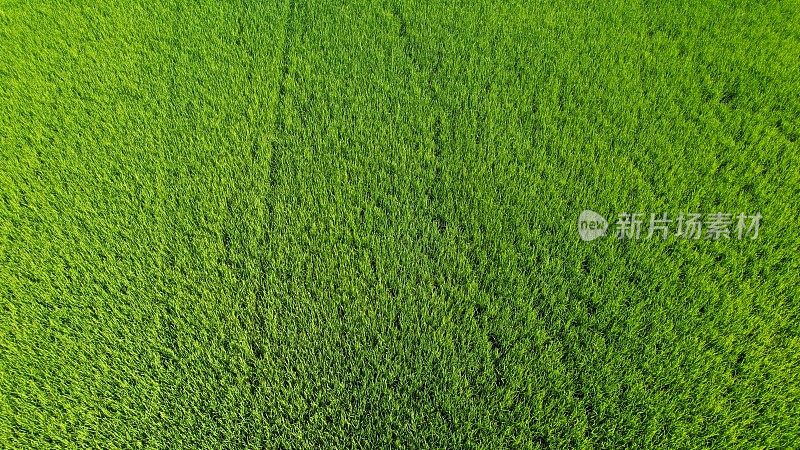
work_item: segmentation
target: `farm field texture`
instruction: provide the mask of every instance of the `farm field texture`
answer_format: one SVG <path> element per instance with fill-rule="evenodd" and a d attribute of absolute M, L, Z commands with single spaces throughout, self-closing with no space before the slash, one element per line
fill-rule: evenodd
<path fill-rule="evenodd" d="M 0 1 L 0 448 L 744 448 L 796 448 L 800 439 L 800 230 L 800 1 L 474 1 L 409 0 L 162 1 L 158 0 Z M 613 226 L 621 212 L 641 212 L 645 228 L 651 213 L 733 213 L 729 237 L 692 239 L 680 236 L 616 239 Z M 578 215 L 589 208 L 610 222 L 608 235 L 585 243 L 578 234 Z M 762 216 L 758 235 L 737 236 L 738 213 Z"/>

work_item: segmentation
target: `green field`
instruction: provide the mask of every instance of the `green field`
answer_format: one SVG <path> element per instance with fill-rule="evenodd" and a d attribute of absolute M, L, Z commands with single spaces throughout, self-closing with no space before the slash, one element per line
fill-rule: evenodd
<path fill-rule="evenodd" d="M 0 448 L 363 448 L 695 448 L 790 449 L 800 443 L 800 0 L 579 1 L 307 0 L 151 0 L 39 1 L 0 0 Z M 612 231 L 621 212 L 656 213 L 732 213 L 730 237 L 617 238 Z M 589 208 L 609 221 L 608 235 L 586 243 L 578 236 L 578 215 Z M 736 236 L 738 213 L 763 216 L 758 235 Z"/>

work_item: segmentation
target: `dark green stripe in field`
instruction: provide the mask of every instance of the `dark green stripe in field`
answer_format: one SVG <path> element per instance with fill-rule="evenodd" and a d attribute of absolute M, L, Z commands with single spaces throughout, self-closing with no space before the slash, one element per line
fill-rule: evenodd
<path fill-rule="evenodd" d="M 800 3 L 789 2 L 541 2 L 347 1 L 0 2 L 0 447 L 19 448 L 420 448 L 791 448 L 800 435 L 796 412 L 800 410 L 797 213 L 800 118 Z M 575 227 L 578 214 L 587 207 L 611 216 L 623 212 L 762 212 L 764 220 L 758 240 L 690 241 L 684 239 L 580 242 Z"/>

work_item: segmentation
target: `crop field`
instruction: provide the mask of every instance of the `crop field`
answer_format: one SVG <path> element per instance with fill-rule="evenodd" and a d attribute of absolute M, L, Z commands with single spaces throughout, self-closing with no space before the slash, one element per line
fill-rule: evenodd
<path fill-rule="evenodd" d="M 641 448 L 790 449 L 800 443 L 800 0 L 571 1 L 317 0 L 0 0 L 0 448 L 273 448 L 277 449 L 480 448 Z M 687 231 L 694 212 L 705 227 Z M 665 218 L 667 230 L 653 229 L 654 220 Z"/>

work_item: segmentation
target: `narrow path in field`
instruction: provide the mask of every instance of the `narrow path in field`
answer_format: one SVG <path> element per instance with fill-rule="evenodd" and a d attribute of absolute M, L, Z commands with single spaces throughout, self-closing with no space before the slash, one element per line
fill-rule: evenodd
<path fill-rule="evenodd" d="M 198 438 L 241 445 L 259 443 L 267 431 L 253 412 L 259 395 L 259 367 L 269 345 L 262 342 L 275 320 L 265 316 L 265 269 L 269 256 L 265 254 L 269 230 L 272 168 L 277 157 L 274 146 L 283 79 L 289 2 L 277 5 L 240 1 L 223 4 L 212 2 L 177 2 L 171 15 L 164 15 L 172 34 L 165 57 L 168 68 L 169 101 L 162 123 L 171 125 L 160 144 L 165 151 L 164 160 L 167 167 L 165 211 L 167 245 L 163 252 L 166 279 L 172 281 L 164 294 L 163 329 L 164 354 L 160 371 L 162 412 L 170 411 L 163 432 L 182 435 L 188 442 L 204 445 Z M 224 422 L 227 436 L 215 436 L 212 425 Z"/>
<path fill-rule="evenodd" d="M 276 355 L 274 351 L 278 324 L 282 320 L 276 312 L 276 304 L 289 299 L 276 297 L 276 265 L 280 263 L 280 232 L 277 228 L 275 216 L 282 206 L 284 197 L 279 189 L 280 180 L 285 176 L 285 161 L 287 149 L 282 143 L 286 138 L 285 121 L 285 110 L 289 101 L 287 89 L 292 69 L 292 53 L 298 26 L 298 13 L 295 0 L 287 0 L 280 6 L 283 19 L 278 47 L 281 51 L 275 54 L 269 64 L 276 69 L 275 79 L 269 99 L 270 115 L 262 122 L 253 122 L 251 126 L 258 134 L 259 148 L 269 155 L 263 160 L 255 158 L 254 164 L 262 165 L 263 175 L 254 179 L 252 190 L 259 202 L 261 220 L 254 232 L 258 239 L 252 242 L 251 263 L 256 265 L 256 276 L 251 281 L 252 298 L 249 306 L 239 313 L 251 315 L 248 330 L 248 343 L 250 351 L 248 358 L 249 373 L 247 380 L 251 397 L 247 403 L 248 421 L 253 420 L 254 427 L 249 431 L 251 440 L 262 445 L 270 445 L 270 437 L 276 432 L 262 425 L 264 416 L 262 412 L 264 399 L 271 396 L 269 385 Z M 263 16 L 253 15 L 250 20 L 257 22 L 267 19 Z M 256 70 L 264 70 L 268 67 L 256 67 Z M 254 95 L 265 95 L 263 91 Z"/>

